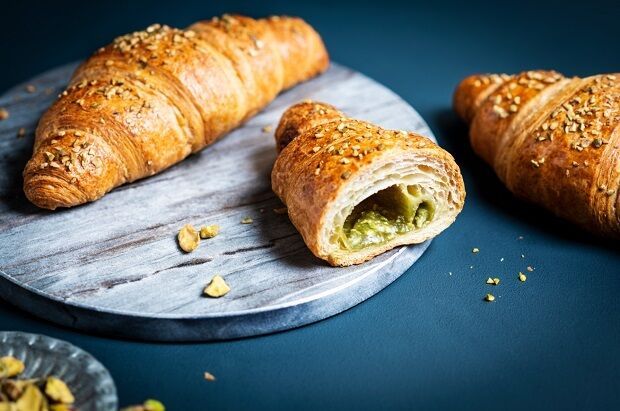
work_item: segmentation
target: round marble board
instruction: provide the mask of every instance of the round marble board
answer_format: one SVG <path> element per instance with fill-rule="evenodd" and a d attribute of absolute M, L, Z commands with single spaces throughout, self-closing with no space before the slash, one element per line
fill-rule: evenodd
<path fill-rule="evenodd" d="M 52 212 L 38 209 L 27 201 L 22 191 L 22 169 L 30 157 L 37 120 L 67 83 L 76 63 L 52 70 L 10 90 L 0 98 L 0 105 L 10 112 L 9 118 L 0 122 L 0 298 L 49 321 L 91 332 L 148 340 L 171 341 L 199 341 L 250 336 L 293 328 L 335 315 L 371 297 L 406 271 L 428 247 L 428 243 L 395 249 L 364 264 L 345 268 L 333 268 L 312 255 L 285 214 L 274 213 L 273 209 L 283 207 L 270 188 L 270 172 L 276 156 L 273 131 L 283 111 L 292 104 L 308 98 L 331 103 L 353 117 L 365 119 L 390 128 L 412 130 L 433 138 L 431 131 L 415 110 L 391 91 L 363 75 L 334 63 L 326 74 L 283 93 L 261 113 L 214 144 L 160 174 L 116 189 L 100 200 L 84 206 Z M 176 235 L 181 226 L 186 225 L 220 224 L 220 236 L 203 241 L 195 252 L 186 255 L 177 246 Z M 203 289 L 215 273 L 223 276 L 232 290 L 220 299 L 202 297 Z M 240 224 L 245 216 L 253 218 L 253 224 Z"/>

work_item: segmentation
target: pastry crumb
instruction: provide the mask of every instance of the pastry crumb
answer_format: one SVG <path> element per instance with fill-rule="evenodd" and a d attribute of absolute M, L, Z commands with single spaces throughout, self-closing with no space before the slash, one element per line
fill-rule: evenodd
<path fill-rule="evenodd" d="M 215 381 L 216 379 L 214 375 L 208 372 L 204 372 L 204 379 L 208 381 Z"/>
<path fill-rule="evenodd" d="M 274 128 L 270 125 L 266 125 L 268 126 L 264 126 L 262 129 L 263 132 L 268 133 L 272 131 L 273 129 Z"/>
<path fill-rule="evenodd" d="M 489 293 L 488 295 L 487 293 L 484 299 L 488 302 L 492 302 L 495 301 L 495 297 L 491 294 Z"/>
<path fill-rule="evenodd" d="M 287 212 L 287 207 L 281 207 L 279 208 L 275 208 L 273 209 L 274 213 L 279 214 L 286 214 Z"/>
<path fill-rule="evenodd" d="M 6 108 L 0 108 L 0 121 L 8 119 L 10 114 Z"/>
<path fill-rule="evenodd" d="M 528 272 L 533 272 L 534 270 L 534 268 L 530 266 L 529 266 L 526 268 Z"/>
<path fill-rule="evenodd" d="M 521 272 L 519 272 L 518 277 L 521 282 L 525 282 L 527 280 L 527 276 Z"/>
<path fill-rule="evenodd" d="M 19 138 L 23 138 L 25 136 L 26 132 L 25 128 L 23 127 L 19 128 L 19 129 L 17 133 L 17 137 Z"/>
<path fill-rule="evenodd" d="M 500 281 L 500 279 L 498 278 L 493 278 L 489 277 L 486 281 L 486 284 L 493 285 L 499 285 Z"/>
<path fill-rule="evenodd" d="M 472 253 L 478 253 L 480 252 L 479 248 L 474 247 L 472 250 Z"/>
<path fill-rule="evenodd" d="M 220 275 L 215 275 L 212 279 L 208 285 L 204 290 L 204 294 L 208 296 L 213 298 L 217 298 L 221 297 L 225 295 L 230 291 L 230 287 L 228 285 Z"/>
<path fill-rule="evenodd" d="M 245 217 L 241 220 L 241 224 L 251 224 L 253 223 L 253 219 L 250 217 Z"/>
<path fill-rule="evenodd" d="M 28 93 L 32 93 L 36 92 L 36 86 L 32 85 L 33 84 L 28 84 L 25 88 Z"/>

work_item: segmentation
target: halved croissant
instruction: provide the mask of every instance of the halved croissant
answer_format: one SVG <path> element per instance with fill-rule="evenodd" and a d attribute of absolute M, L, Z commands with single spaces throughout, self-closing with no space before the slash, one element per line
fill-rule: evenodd
<path fill-rule="evenodd" d="M 246 17 L 226 15 L 220 18 L 199 22 L 184 30 L 154 24 L 143 31 L 119 37 L 111 44 L 102 48 L 76 70 L 67 89 L 43 116 L 37 128 L 33 154 L 24 171 L 24 192 L 31 202 L 42 208 L 69 207 L 96 200 L 115 187 L 159 172 L 209 144 L 225 133 L 238 126 L 265 106 L 281 91 L 324 71 L 328 65 L 328 56 L 320 36 L 302 19 L 276 16 L 258 20 Z"/>
<path fill-rule="evenodd" d="M 337 267 L 360 263 L 399 245 L 419 243 L 435 236 L 451 224 L 463 207 L 465 195 L 463 182 L 459 169 L 451 155 L 423 136 L 402 131 L 387 130 L 367 122 L 351 119 L 328 104 L 305 102 L 293 106 L 285 112 L 275 133 L 279 154 L 272 172 L 272 189 L 287 206 L 290 219 L 299 231 L 310 250 L 318 257 Z"/>
<path fill-rule="evenodd" d="M 598 75 L 585 78 L 567 78 L 554 71 L 530 71 L 515 75 L 476 75 L 467 78 L 460 83 L 454 95 L 454 109 L 470 126 L 470 138 L 474 151 L 495 169 L 498 176 L 511 191 L 521 197 L 545 207 L 554 213 L 594 232 L 614 237 L 620 236 L 620 118 L 620 75 Z"/>

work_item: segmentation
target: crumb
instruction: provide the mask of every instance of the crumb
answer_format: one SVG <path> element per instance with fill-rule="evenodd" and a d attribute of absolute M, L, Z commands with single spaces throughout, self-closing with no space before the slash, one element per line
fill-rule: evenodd
<path fill-rule="evenodd" d="M 214 375 L 208 372 L 204 372 L 204 379 L 208 381 L 215 381 L 216 379 Z"/>
<path fill-rule="evenodd" d="M 486 284 L 493 285 L 499 285 L 500 281 L 500 279 L 498 278 L 493 278 L 489 277 L 486 281 Z"/>
<path fill-rule="evenodd" d="M 479 253 L 480 249 L 479 251 L 479 248 L 473 248 L 472 251 L 472 253 Z"/>
<path fill-rule="evenodd" d="M 272 131 L 273 127 L 271 125 L 267 125 L 262 128 L 262 130 L 264 133 L 268 133 Z"/>
<path fill-rule="evenodd" d="M 253 223 L 253 219 L 250 217 L 245 217 L 241 220 L 241 224 L 251 224 Z"/>
<path fill-rule="evenodd" d="M 526 275 L 521 272 L 519 272 L 518 277 L 521 282 L 525 282 L 527 278 Z"/>
<path fill-rule="evenodd" d="M 30 84 L 28 84 L 25 88 L 25 89 L 28 93 L 32 93 L 36 92 L 36 87 L 34 85 Z"/>
<path fill-rule="evenodd" d="M 485 298 L 484 298 L 486 302 L 491 302 L 495 301 L 495 297 L 491 294 L 486 294 Z"/>
<path fill-rule="evenodd" d="M 525 255 L 523 254 L 521 254 L 521 258 L 525 258 Z"/>
<path fill-rule="evenodd" d="M 17 135 L 18 138 L 22 138 L 24 137 L 26 132 L 25 128 L 21 127 L 22 128 L 19 128 Z"/>
<path fill-rule="evenodd" d="M 533 272 L 534 270 L 534 268 L 530 266 L 529 266 L 526 268 L 528 272 Z"/>
<path fill-rule="evenodd" d="M 260 213 L 264 213 L 265 211 L 264 207 L 263 209 L 262 207 L 259 211 Z"/>
<path fill-rule="evenodd" d="M 523 236 L 519 236 L 518 235 L 517 240 L 522 240 L 525 238 Z"/>
<path fill-rule="evenodd" d="M 503 262 L 504 260 L 503 256 L 501 259 L 500 257 L 500 262 Z"/>
<path fill-rule="evenodd" d="M 0 108 L 0 121 L 3 120 L 5 120 L 9 118 L 9 114 L 8 110 L 4 108 Z"/>

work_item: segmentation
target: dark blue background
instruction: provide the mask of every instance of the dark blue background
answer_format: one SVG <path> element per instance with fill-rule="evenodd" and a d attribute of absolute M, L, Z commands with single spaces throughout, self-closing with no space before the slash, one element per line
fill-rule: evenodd
<path fill-rule="evenodd" d="M 152 2 L 119 2 L 56 1 L 40 4 L 30 1 L 3 1 L 0 12 L 0 91 L 50 68 L 84 57 L 119 34 L 157 22 L 181 26 L 228 11 L 260 16 L 275 13 L 298 15 L 308 20 L 323 36 L 334 60 L 363 72 L 396 91 L 426 118 L 441 144 L 454 154 L 464 174 L 468 194 L 466 208 L 453 226 L 436 239 L 418 263 L 390 287 L 368 301 L 332 319 L 292 331 L 264 337 L 207 344 L 149 344 L 89 336 L 45 323 L 0 302 L 0 328 L 42 333 L 68 340 L 93 353 L 112 371 L 123 405 L 152 397 L 162 399 L 170 410 L 285 408 L 331 409 L 428 408 L 511 408 L 596 409 L 620 407 L 620 256 L 617 243 L 595 239 L 540 210 L 514 199 L 472 153 L 467 143 L 466 129 L 451 112 L 451 93 L 459 80 L 472 72 L 515 72 L 531 68 L 553 68 L 573 76 L 619 71 L 620 8 L 617 2 L 572 4 L 565 2 L 426 2 L 420 5 L 382 1 L 349 3 L 284 1 L 272 2 L 212 2 L 171 0 Z M 516 274 L 528 265 L 536 268 L 525 283 L 519 283 Z M 502 284 L 493 288 L 484 284 L 488 276 L 500 276 Z M 206 369 L 218 377 L 217 382 L 207 383 L 201 376 Z M 491 290 L 497 297 L 495 304 L 484 303 L 481 298 Z M 471 254 L 472 247 L 480 247 L 480 254 Z"/>

